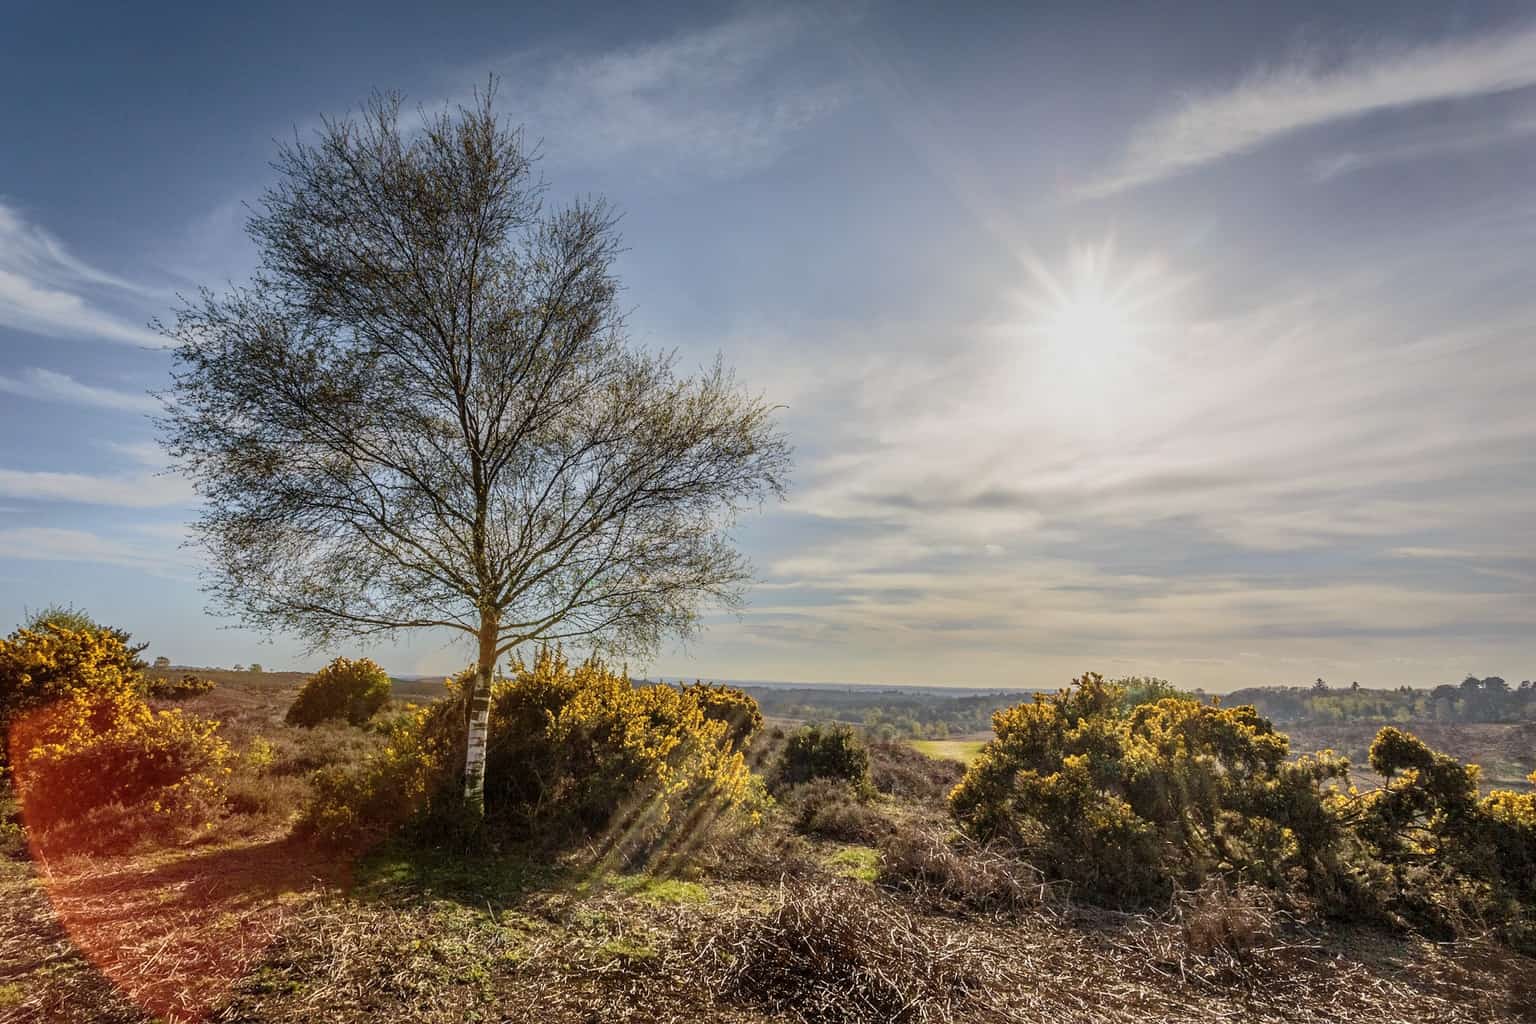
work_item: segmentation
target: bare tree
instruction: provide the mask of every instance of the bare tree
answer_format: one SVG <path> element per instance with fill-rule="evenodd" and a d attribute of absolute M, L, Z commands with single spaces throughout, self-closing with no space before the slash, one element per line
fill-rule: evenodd
<path fill-rule="evenodd" d="M 278 153 L 279 177 L 247 224 L 262 261 L 250 285 L 190 302 L 164 332 L 176 342 L 174 383 L 161 424 L 163 445 L 204 499 L 196 530 L 211 559 L 206 585 L 217 607 L 261 628 L 290 630 L 316 648 L 346 636 L 389 635 L 416 628 L 457 630 L 475 638 L 478 671 L 471 699 L 465 790 L 470 808 L 481 814 L 491 678 L 498 658 L 524 642 L 571 640 L 608 652 L 650 653 L 665 636 L 690 634 L 705 604 L 738 602 L 750 571 L 726 532 L 744 506 L 783 493 L 790 452 L 766 401 L 744 391 L 719 363 L 695 376 L 679 375 L 672 357 L 641 352 L 627 342 L 613 267 L 620 244 L 612 211 L 600 200 L 546 210 L 531 150 L 493 111 L 494 85 L 470 107 L 423 116 L 419 130 L 402 129 L 398 96 L 376 96 L 359 117 L 326 121 L 312 144 L 297 140 Z"/>

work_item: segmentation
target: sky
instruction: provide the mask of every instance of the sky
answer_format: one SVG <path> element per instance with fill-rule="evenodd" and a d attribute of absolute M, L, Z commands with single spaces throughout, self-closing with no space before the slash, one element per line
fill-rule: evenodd
<path fill-rule="evenodd" d="M 1473 674 L 1536 677 L 1536 12 L 1523 3 L 1187 4 L 438 4 L 71 4 L 12 1 L 0 29 L 0 630 L 47 603 L 71 603 L 128 630 L 177 663 L 309 668 L 360 646 L 318 651 L 208 615 L 186 529 L 196 496 L 165 468 L 151 419 L 172 362 L 151 324 L 187 293 L 246 279 L 256 255 L 242 228 L 278 144 L 391 88 L 430 109 L 462 101 L 496 74 L 502 111 L 540 140 L 552 201 L 600 193 L 624 210 L 622 274 L 634 342 L 704 366 L 718 353 L 776 404 L 797 456 L 789 500 L 748 511 L 732 531 L 758 577 L 740 614 L 709 613 L 704 634 L 632 670 L 725 679 L 1053 687 L 1084 671 L 1156 675 L 1213 691 L 1266 683 L 1438 684 Z M 448 638 L 427 634 L 368 651 L 398 675 L 451 672 L 470 658 Z"/>

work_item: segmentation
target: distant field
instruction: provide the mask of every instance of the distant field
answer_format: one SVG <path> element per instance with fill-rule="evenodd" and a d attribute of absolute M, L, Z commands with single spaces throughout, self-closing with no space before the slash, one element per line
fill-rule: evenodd
<path fill-rule="evenodd" d="M 942 759 L 948 759 L 968 763 L 979 753 L 985 742 L 980 740 L 908 740 L 913 748 L 930 757 Z"/>

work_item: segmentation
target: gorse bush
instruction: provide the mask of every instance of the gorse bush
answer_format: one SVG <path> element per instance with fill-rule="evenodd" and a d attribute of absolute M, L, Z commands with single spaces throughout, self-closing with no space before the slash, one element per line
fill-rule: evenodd
<path fill-rule="evenodd" d="M 762 797 L 725 720 L 709 716 L 696 688 L 636 684 L 596 659 L 573 665 L 557 651 L 543 650 L 532 665 L 517 663 L 511 676 L 492 685 L 485 826 L 507 840 L 557 843 L 594 839 L 632 852 L 701 834 L 722 814 L 755 810 Z M 318 777 L 318 794 L 307 815 L 308 828 L 322 840 L 348 841 L 375 836 L 409 824 L 428 837 L 451 833 L 461 809 L 467 704 L 464 686 L 450 680 L 448 697 L 395 722 L 386 749 L 354 769 L 332 768 Z"/>
<path fill-rule="evenodd" d="M 988 743 L 951 796 L 952 811 L 977 839 L 1004 838 L 1029 851 L 1034 863 L 1052 876 L 1073 882 L 1081 896 L 1118 906 L 1137 906 L 1168 897 L 1175 888 L 1196 888 L 1208 873 L 1238 869 L 1279 879 L 1292 870 L 1316 870 L 1338 826 L 1327 807 L 1323 782 L 1344 777 L 1348 763 L 1330 757 L 1287 764 L 1288 740 L 1248 707 L 1226 709 L 1182 698 L 1164 698 L 1122 713 L 1123 690 L 1090 673 L 1066 690 L 996 713 L 996 738 Z"/>
<path fill-rule="evenodd" d="M 145 701 L 147 688 L 141 661 L 126 632 L 98 625 L 73 608 L 43 611 L 0 643 L 0 724 L 7 741 L 0 745 L 0 762 L 9 765 L 29 829 L 62 840 L 67 847 L 88 850 L 204 824 L 221 810 L 223 781 L 228 772 L 229 748 L 216 736 L 217 724 L 173 711 L 155 712 Z"/>
<path fill-rule="evenodd" d="M 816 779 L 842 780 L 862 791 L 870 786 L 870 763 L 869 752 L 863 741 L 851 727 L 839 724 L 825 725 L 812 724 L 803 727 L 788 735 L 772 770 L 773 789 L 779 791 Z"/>
<path fill-rule="evenodd" d="M 211 692 L 215 687 L 215 681 L 210 678 L 187 674 L 175 678 L 156 676 L 148 677 L 146 687 L 147 695 L 153 698 L 172 700 L 191 698 Z"/>
<path fill-rule="evenodd" d="M 974 838 L 1006 841 L 1050 878 L 1070 882 L 1075 895 L 1114 906 L 1139 907 L 1228 876 L 1315 900 L 1328 912 L 1375 915 L 1446 938 L 1492 925 L 1517 946 L 1536 948 L 1536 795 L 1501 792 L 1479 796 L 1477 767 L 1435 752 L 1416 738 L 1391 726 L 1381 731 L 1370 751 L 1371 766 L 1387 779 L 1382 787 L 1362 794 L 1347 785 L 1349 762 L 1327 751 L 1288 760 L 1289 741 L 1250 706 L 1227 708 L 1171 696 L 1126 709 L 1124 689 L 1090 673 L 1065 690 L 996 713 L 995 734 L 950 796 L 952 813 Z"/>
<path fill-rule="evenodd" d="M 123 633 L 99 628 L 77 629 L 46 622 L 36 629 L 22 627 L 0 642 L 0 731 L 9 730 L 13 723 L 30 712 L 81 694 L 118 695 L 142 695 L 145 686 L 136 654 L 125 644 Z"/>
<path fill-rule="evenodd" d="M 1360 796 L 1356 833 L 1370 855 L 1389 869 L 1379 886 L 1386 909 L 1429 933 L 1449 938 L 1459 930 L 1460 919 L 1491 920 L 1515 945 L 1536 950 L 1536 793 L 1498 791 L 1479 797 L 1479 768 L 1434 751 L 1413 735 L 1389 726 L 1379 733 L 1369 752 L 1371 766 L 1387 779 L 1383 787 Z"/>
<path fill-rule="evenodd" d="M 763 727 L 763 719 L 757 701 L 739 689 L 717 684 L 698 682 L 683 687 L 684 693 L 699 704 L 706 717 L 725 723 L 728 727 L 727 736 L 735 749 L 744 752 Z"/>
<path fill-rule="evenodd" d="M 288 710 L 286 720 L 288 724 L 309 727 L 331 720 L 344 720 L 353 725 L 362 726 L 389 701 L 392 683 L 386 672 L 370 659 L 350 659 L 339 657 L 309 678 Z"/>
<path fill-rule="evenodd" d="M 80 629 L 45 621 L 36 628 L 20 628 L 0 643 L 0 737 L 11 733 L 26 716 L 86 693 L 106 697 L 141 697 L 145 688 L 136 651 L 125 644 L 127 634 L 93 625 Z M 0 743 L 0 768 L 4 768 L 16 745 L 14 736 L 10 743 Z"/>
<path fill-rule="evenodd" d="M 230 759 L 229 747 L 216 736 L 217 723 L 185 715 L 180 710 L 154 711 L 137 694 L 120 690 L 75 694 L 16 721 L 11 734 L 12 767 L 28 828 L 43 832 L 70 825 L 87 840 L 85 825 L 93 812 L 110 807 L 142 809 L 144 827 L 160 831 L 203 824 L 219 810 Z"/>

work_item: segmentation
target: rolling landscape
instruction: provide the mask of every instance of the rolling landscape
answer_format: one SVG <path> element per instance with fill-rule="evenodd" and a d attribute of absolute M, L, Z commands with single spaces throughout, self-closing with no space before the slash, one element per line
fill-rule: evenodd
<path fill-rule="evenodd" d="M 4 9 L 0 60 L 0 1024 L 695 1024 L 1536 1024 L 1536 159 L 1536 11 L 1501 0 L 1272 4 L 860 0 L 642 4 L 19 2 Z"/>

